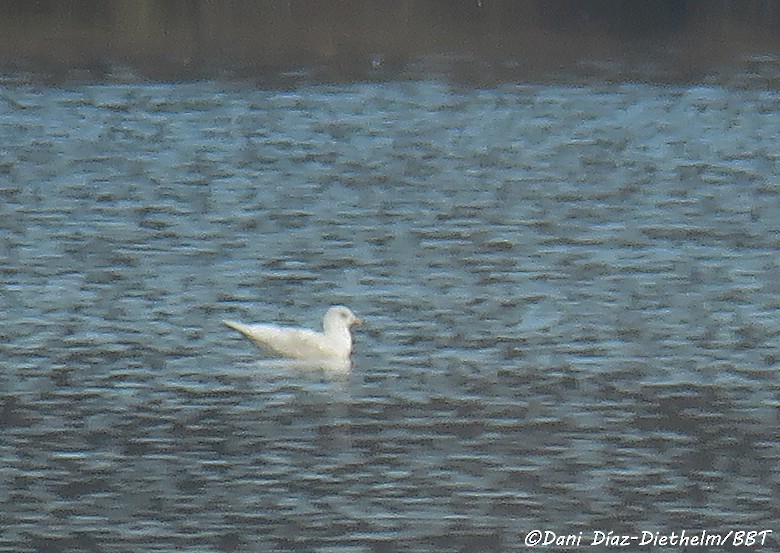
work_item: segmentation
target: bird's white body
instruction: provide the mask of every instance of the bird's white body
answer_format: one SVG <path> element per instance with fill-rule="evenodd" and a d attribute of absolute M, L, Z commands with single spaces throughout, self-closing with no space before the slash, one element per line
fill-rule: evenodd
<path fill-rule="evenodd" d="M 300 360 L 320 362 L 337 361 L 349 361 L 352 352 L 353 344 L 350 328 L 362 323 L 348 308 L 341 306 L 333 306 L 326 312 L 323 322 L 323 332 L 306 329 L 295 328 L 270 324 L 246 324 L 238 322 L 223 320 L 224 324 L 236 330 L 263 348 L 279 356 Z"/>

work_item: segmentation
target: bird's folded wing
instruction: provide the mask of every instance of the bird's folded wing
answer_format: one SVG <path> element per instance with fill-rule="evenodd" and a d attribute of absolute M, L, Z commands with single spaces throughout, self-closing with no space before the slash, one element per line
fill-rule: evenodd
<path fill-rule="evenodd" d="M 229 321 L 222 321 L 228 326 L 240 332 L 259 345 L 283 356 L 300 359 L 318 359 L 338 356 L 339 352 L 324 334 L 310 330 L 300 329 L 294 329 L 268 324 L 256 324 L 250 325 Z"/>

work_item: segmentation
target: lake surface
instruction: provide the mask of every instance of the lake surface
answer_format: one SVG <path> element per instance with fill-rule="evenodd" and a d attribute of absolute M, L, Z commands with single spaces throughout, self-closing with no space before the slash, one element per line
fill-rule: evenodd
<path fill-rule="evenodd" d="M 569 533 L 775 530 L 764 550 L 777 546 L 780 516 L 780 152 L 780 93 L 770 88 L 642 84 L 516 85 L 475 88 L 425 81 L 307 85 L 287 90 L 223 82 L 36 86 L 7 82 L 0 87 L 0 455 L 0 549 L 7 551 L 303 551 L 307 552 L 520 551 L 530 530 Z M 283 368 L 219 322 L 224 318 L 317 327 L 327 306 L 345 303 L 367 322 L 357 330 L 353 372 L 347 375 Z"/>

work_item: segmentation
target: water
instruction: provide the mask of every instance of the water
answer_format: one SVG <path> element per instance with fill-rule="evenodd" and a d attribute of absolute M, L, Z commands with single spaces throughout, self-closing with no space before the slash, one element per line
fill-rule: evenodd
<path fill-rule="evenodd" d="M 762 88 L 633 84 L 565 86 L 503 85 L 486 89 L 456 87 L 433 81 L 309 85 L 292 90 L 271 90 L 233 83 L 75 85 L 57 88 L 6 83 L 0 90 L 0 310 L 3 315 L 0 382 L 0 548 L 9 551 L 518 551 L 533 528 L 564 533 L 771 529 L 780 517 L 780 381 L 778 377 L 780 206 L 780 93 Z M 355 370 L 348 376 L 285 369 L 259 361 L 259 351 L 220 324 L 222 318 L 317 326 L 328 304 L 345 303 L 368 323 L 356 332 Z"/>

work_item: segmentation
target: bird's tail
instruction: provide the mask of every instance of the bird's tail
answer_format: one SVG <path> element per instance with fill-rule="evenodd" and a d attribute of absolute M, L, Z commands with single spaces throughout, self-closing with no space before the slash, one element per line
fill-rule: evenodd
<path fill-rule="evenodd" d="M 252 332 L 251 327 L 245 324 L 238 322 L 227 320 L 222 320 L 223 324 L 239 332 L 248 337 L 251 337 Z"/>

